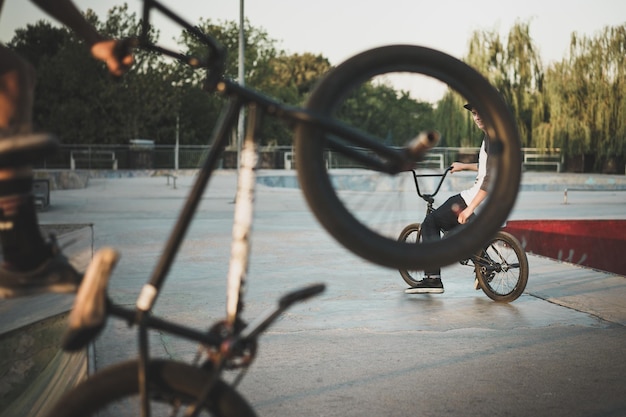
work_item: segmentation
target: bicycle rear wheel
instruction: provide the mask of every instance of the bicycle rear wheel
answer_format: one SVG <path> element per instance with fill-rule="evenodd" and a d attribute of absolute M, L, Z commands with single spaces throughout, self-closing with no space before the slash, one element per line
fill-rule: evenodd
<path fill-rule="evenodd" d="M 472 258 L 475 266 L 475 272 L 482 290 L 492 300 L 500 302 L 510 302 L 515 300 L 522 294 L 526 287 L 528 278 L 529 268 L 526 253 L 517 239 L 507 232 L 499 231 L 482 251 Z"/>
<path fill-rule="evenodd" d="M 402 231 L 398 239 L 399 241 L 409 243 L 417 243 L 421 241 L 421 223 L 414 223 L 405 227 Z M 415 269 L 399 269 L 400 274 L 404 281 L 411 287 L 415 287 L 418 283 L 423 277 L 423 270 Z"/>
<path fill-rule="evenodd" d="M 51 417 L 84 417 L 96 414 L 100 417 L 140 416 L 140 403 L 138 391 L 138 362 L 133 360 L 105 368 L 64 395 L 47 415 Z M 176 415 L 171 411 L 177 409 L 184 410 L 185 405 L 190 404 L 198 398 L 203 385 L 210 376 L 209 372 L 187 364 L 164 360 L 150 362 L 149 369 L 150 379 L 149 383 L 152 417 Z M 232 387 L 220 380 L 216 384 L 200 415 L 207 416 L 231 417 L 242 416 L 254 417 L 256 415 L 245 399 L 238 394 Z"/>
<path fill-rule="evenodd" d="M 338 241 L 356 254 L 380 265 L 402 269 L 429 269 L 443 266 L 469 257 L 483 246 L 505 221 L 514 204 L 521 176 L 520 142 L 515 122 L 498 92 L 476 71 L 459 60 L 435 50 L 411 45 L 392 45 L 366 51 L 351 58 L 329 72 L 313 91 L 306 104 L 307 110 L 317 117 L 335 120 L 381 140 L 354 146 L 353 141 L 325 132 L 319 125 L 306 121 L 298 122 L 295 133 L 296 163 L 299 182 L 309 206 L 324 228 Z M 409 93 L 386 87 L 391 79 L 412 81 L 412 77 L 424 78 L 447 89 L 459 110 L 466 101 L 474 104 L 485 124 L 491 147 L 489 161 L 495 174 L 490 182 L 489 197 L 482 205 L 482 210 L 472 223 L 456 229 L 440 241 L 415 244 L 397 240 L 398 232 L 415 218 L 415 188 L 411 174 L 372 169 L 372 160 L 386 160 L 385 150 L 397 149 L 421 131 L 438 130 L 434 122 L 421 122 L 420 102 L 412 99 Z M 398 97 L 393 108 L 380 105 L 382 96 Z M 389 125 L 390 114 L 401 114 L 406 123 Z"/>

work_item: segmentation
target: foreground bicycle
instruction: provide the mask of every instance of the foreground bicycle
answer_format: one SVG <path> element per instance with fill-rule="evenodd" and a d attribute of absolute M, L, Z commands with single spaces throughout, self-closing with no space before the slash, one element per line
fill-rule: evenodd
<path fill-rule="evenodd" d="M 244 322 L 242 291 L 248 269 L 259 131 L 264 116 L 274 116 L 294 125 L 296 158 L 299 183 L 310 207 L 321 223 L 338 241 L 358 255 L 382 265 L 394 268 L 421 268 L 452 263 L 472 253 L 495 232 L 513 207 L 520 179 L 520 144 L 515 124 L 500 96 L 484 78 L 464 63 L 437 51 L 416 46 L 396 45 L 369 50 L 352 58 L 330 71 L 317 86 L 303 108 L 288 106 L 225 78 L 223 73 L 227 54 L 217 41 L 186 22 L 156 0 L 145 0 L 142 31 L 137 46 L 175 59 L 206 72 L 205 89 L 228 98 L 213 132 L 211 147 L 150 279 L 144 286 L 133 309 L 117 305 L 107 295 L 106 288 L 119 254 L 106 247 L 96 254 L 77 295 L 63 344 L 68 351 L 82 349 L 98 335 L 109 316 L 119 317 L 138 330 L 138 359 L 109 367 L 97 372 L 63 397 L 49 414 L 55 417 L 90 415 L 105 409 L 116 415 L 177 415 L 180 410 L 190 417 L 204 412 L 217 416 L 254 416 L 254 411 L 235 390 L 239 378 L 229 385 L 222 378 L 224 370 L 240 370 L 241 377 L 254 359 L 258 338 L 287 307 L 324 291 L 324 284 L 315 284 L 281 297 L 277 307 L 250 323 Z M 439 139 L 436 131 L 400 133 L 384 123 L 384 117 L 374 120 L 372 107 L 364 114 L 359 106 L 366 103 L 371 86 L 386 83 L 393 74 L 425 76 L 446 84 L 463 100 L 478 103 L 495 150 L 491 158 L 496 174 L 491 185 L 491 199 L 484 203 L 483 214 L 458 234 L 459 238 L 470 235 L 473 239 L 450 239 L 447 245 L 398 242 L 396 236 L 398 224 L 405 224 L 410 211 L 398 206 L 396 197 L 405 193 L 404 176 L 398 174 L 412 168 Z M 198 330 L 153 316 L 153 308 L 205 190 L 244 107 L 247 115 L 247 128 L 241 152 L 226 299 L 226 317 L 206 330 Z M 181 26 L 206 46 L 208 58 L 187 56 L 156 45 L 149 40 L 150 13 L 158 11 Z M 199 355 L 193 363 L 150 358 L 148 333 L 151 329 L 165 332 L 200 343 Z M 415 107 L 405 100 L 402 107 L 378 109 L 379 116 L 391 111 L 402 111 L 408 122 L 417 117 Z M 351 167 L 347 182 L 342 170 L 333 169 L 339 159 L 342 167 Z M 389 142 L 392 136 L 401 136 L 402 147 Z"/>
<path fill-rule="evenodd" d="M 519 241 L 510 233 L 500 230 L 488 241 L 486 245 L 469 258 L 459 261 L 463 265 L 468 265 L 474 268 L 475 276 L 478 286 L 492 300 L 500 302 L 510 302 L 516 300 L 523 292 L 527 284 L 529 269 L 527 256 Z M 426 214 L 433 212 L 434 198 L 440 190 L 444 180 L 452 167 L 448 167 L 442 174 L 418 174 L 414 169 L 412 171 L 418 196 L 422 198 L 427 204 Z M 412 223 L 405 227 L 397 240 L 405 242 L 418 242 L 421 238 L 421 223 Z M 400 275 L 409 286 L 414 287 L 423 276 L 423 271 L 419 270 L 399 269 Z M 432 193 L 424 193 L 420 190 L 418 178 L 441 177 Z"/>

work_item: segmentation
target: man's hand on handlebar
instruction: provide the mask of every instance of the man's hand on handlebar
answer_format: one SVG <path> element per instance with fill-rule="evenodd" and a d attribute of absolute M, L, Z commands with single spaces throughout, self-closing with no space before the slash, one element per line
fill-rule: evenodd
<path fill-rule="evenodd" d="M 450 169 L 450 173 L 452 173 L 464 171 L 468 170 L 473 171 L 477 171 L 478 167 L 479 166 L 475 163 L 469 163 L 455 162 L 451 164 Z"/>
<path fill-rule="evenodd" d="M 121 40 L 105 40 L 95 43 L 91 48 L 91 52 L 93 57 L 105 63 L 110 73 L 114 76 L 118 77 L 123 75 L 134 63 L 134 58 L 132 54 L 132 47 L 131 40 L 127 39 Z"/>

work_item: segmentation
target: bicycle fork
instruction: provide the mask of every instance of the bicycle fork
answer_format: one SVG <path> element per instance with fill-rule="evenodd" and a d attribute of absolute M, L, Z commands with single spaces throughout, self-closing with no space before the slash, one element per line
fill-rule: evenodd
<path fill-rule="evenodd" d="M 250 241 L 254 209 L 254 195 L 256 178 L 255 169 L 258 159 L 255 140 L 260 126 L 261 113 L 259 108 L 252 103 L 249 107 L 248 124 L 241 151 L 235 204 L 230 261 L 227 279 L 226 323 L 230 331 L 233 330 L 243 308 L 241 297 L 243 291 L 248 270 L 250 254 Z"/>
<path fill-rule="evenodd" d="M 249 353 L 243 352 L 241 365 L 246 370 L 254 355 L 256 340 L 274 321 L 281 314 L 294 303 L 299 302 L 323 292 L 325 288 L 325 284 L 315 284 L 287 294 L 279 300 L 278 306 L 263 314 L 239 332 L 238 328 L 241 322 L 240 315 L 244 308 L 242 297 L 249 265 L 251 241 L 251 234 L 254 211 L 254 195 L 256 180 L 255 170 L 258 160 L 256 142 L 263 114 L 256 104 L 249 104 L 248 123 L 241 151 L 234 214 L 230 261 L 227 282 L 226 318 L 225 322 L 226 330 L 229 336 L 211 362 L 215 368 L 214 377 L 206 383 L 196 403 L 190 406 L 185 415 L 189 417 L 197 416 L 201 406 L 209 396 L 211 391 L 232 351 L 249 350 Z M 243 371 L 233 384 L 237 384 L 243 375 Z"/>

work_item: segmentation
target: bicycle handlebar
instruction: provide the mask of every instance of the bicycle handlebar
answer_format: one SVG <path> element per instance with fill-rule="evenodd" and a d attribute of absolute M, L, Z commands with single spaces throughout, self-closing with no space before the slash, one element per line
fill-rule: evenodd
<path fill-rule="evenodd" d="M 434 197 L 439 191 L 447 174 L 452 170 L 452 166 L 450 166 L 445 169 L 443 173 L 437 174 L 418 174 L 415 169 L 410 170 L 413 174 L 417 193 L 421 198 L 427 202 L 432 202 Z M 422 194 L 419 187 L 418 178 L 421 177 L 441 177 L 439 182 L 434 192 L 427 194 Z"/>
<path fill-rule="evenodd" d="M 207 69 L 206 82 L 207 87 L 213 89 L 221 78 L 224 71 L 226 60 L 226 49 L 214 38 L 204 33 L 196 26 L 191 25 L 161 3 L 155 0 L 144 0 L 143 15 L 141 33 L 138 39 L 139 46 L 144 49 L 162 54 L 178 60 L 195 68 L 203 68 Z M 150 12 L 155 9 L 186 30 L 207 47 L 209 54 L 206 60 L 194 56 L 190 56 L 179 53 L 155 44 L 149 39 L 150 23 Z"/>

